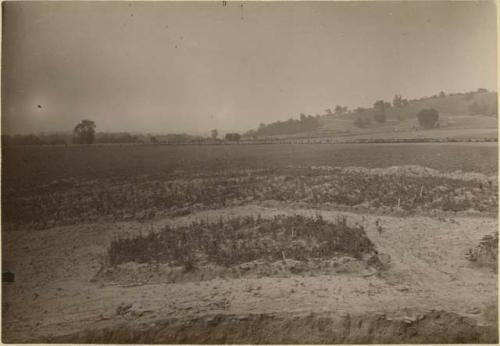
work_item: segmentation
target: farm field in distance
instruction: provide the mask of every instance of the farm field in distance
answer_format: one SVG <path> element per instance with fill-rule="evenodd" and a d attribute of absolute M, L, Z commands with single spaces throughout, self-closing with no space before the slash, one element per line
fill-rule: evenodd
<path fill-rule="evenodd" d="M 171 173 L 176 171 L 180 172 L 219 171 L 229 169 L 245 169 L 282 168 L 290 165 L 317 166 L 360 166 L 369 168 L 386 167 L 397 165 L 419 165 L 447 172 L 459 170 L 467 172 L 477 172 L 491 175 L 498 171 L 497 143 L 475 143 L 375 144 L 291 144 L 255 145 L 127 145 L 59 146 L 4 147 L 2 166 L 8 186 L 18 189 L 25 186 L 45 184 L 61 178 L 101 178 L 109 176 Z"/>
<path fill-rule="evenodd" d="M 428 143 L 424 144 L 301 144 L 245 145 L 118 145 L 3 147 L 2 158 L 2 226 L 3 266 L 17 276 L 14 283 L 3 286 L 3 342 L 204 343 L 352 343 L 497 342 L 498 150 L 497 143 Z"/>

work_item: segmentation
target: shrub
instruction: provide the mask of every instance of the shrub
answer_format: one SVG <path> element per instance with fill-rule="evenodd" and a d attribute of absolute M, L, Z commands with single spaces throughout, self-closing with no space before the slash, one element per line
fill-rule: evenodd
<path fill-rule="evenodd" d="M 470 115 L 488 115 L 496 112 L 489 111 L 488 106 L 484 104 L 479 104 L 478 102 L 474 101 L 473 103 L 468 106 L 469 114 Z"/>
<path fill-rule="evenodd" d="M 424 128 L 428 129 L 433 128 L 436 124 L 439 118 L 439 114 L 437 110 L 433 109 L 422 109 L 417 115 L 418 120 L 420 125 Z"/>
<path fill-rule="evenodd" d="M 469 248 L 466 254 L 466 257 L 469 261 L 474 262 L 480 265 L 487 266 L 491 267 L 496 270 L 498 263 L 498 232 L 493 234 L 484 236 L 480 242 L 475 248 Z"/>

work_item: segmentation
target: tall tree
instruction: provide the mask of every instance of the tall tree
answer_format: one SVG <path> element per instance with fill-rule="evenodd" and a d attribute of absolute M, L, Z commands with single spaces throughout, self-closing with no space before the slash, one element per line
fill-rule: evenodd
<path fill-rule="evenodd" d="M 74 131 L 74 142 L 80 144 L 90 144 L 94 142 L 95 136 L 95 132 L 96 124 L 91 120 L 81 120 L 81 122 L 75 126 Z"/>

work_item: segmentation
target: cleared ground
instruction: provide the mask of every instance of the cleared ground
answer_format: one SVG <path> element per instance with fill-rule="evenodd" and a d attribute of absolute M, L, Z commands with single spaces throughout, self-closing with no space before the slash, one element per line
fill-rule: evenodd
<path fill-rule="evenodd" d="M 58 216 L 64 225 L 25 223 L 20 215 L 6 214 L 11 230 L 2 233 L 3 266 L 16 274 L 16 282 L 3 285 L 2 336 L 4 342 L 140 342 L 149 343 L 182 342 L 302 342 L 354 342 L 497 342 L 497 274 L 494 268 L 469 261 L 464 255 L 486 236 L 497 232 L 498 187 L 495 162 L 496 146 L 480 145 L 346 146 L 315 146 L 309 151 L 306 146 L 269 146 L 250 147 L 145 147 L 57 148 L 49 155 L 57 164 L 34 159 L 46 157 L 40 152 L 51 148 L 18 149 L 17 156 L 5 157 L 4 175 L 19 191 L 3 190 L 3 201 L 16 202 L 20 207 L 42 196 L 52 196 L 56 202 L 43 201 L 39 206 L 45 215 Z M 337 222 L 341 216 L 351 227 L 361 227 L 387 265 L 382 268 L 349 256 L 332 256 L 336 268 L 297 269 L 298 261 L 285 257 L 238 263 L 230 272 L 207 266 L 175 269 L 166 263 L 144 263 L 132 262 L 109 265 L 109 250 L 112 242 L 164 229 L 165 225 L 186 225 L 195 220 L 218 221 L 240 216 L 269 218 L 296 214 Z M 447 169 L 436 171 L 419 167 L 366 170 L 358 168 L 309 167 L 322 165 L 355 166 L 357 162 L 366 161 L 365 167 L 388 166 L 399 157 L 399 163 L 429 162 L 433 169 L 446 165 L 438 155 L 446 153 Z M 90 201 L 109 201 L 109 215 L 94 219 L 87 215 L 86 197 Z M 95 170 L 86 177 L 77 168 L 87 165 Z M 142 212 L 145 207 L 162 206 L 154 214 Z M 470 165 L 469 173 L 452 173 L 455 164 L 464 170 Z M 12 167 L 27 166 L 21 175 L 16 175 Z M 173 196 L 191 196 L 179 205 Z M 60 163 L 65 162 L 56 178 L 50 178 Z M 259 163 L 268 170 L 248 170 Z M 188 153 L 183 160 L 174 160 L 178 153 Z M 210 160 L 202 150 L 213 150 Z M 198 168 L 208 162 L 206 173 Z M 286 168 L 295 163 L 304 168 Z M 264 161 L 252 161 L 260 154 Z M 123 215 L 113 210 L 126 210 Z M 118 201 L 106 197 L 119 196 Z"/>
<path fill-rule="evenodd" d="M 352 222 L 362 223 L 379 251 L 391 256 L 391 268 L 379 275 L 366 276 L 365 272 L 348 272 L 336 275 L 288 275 L 265 277 L 244 276 L 240 279 L 225 279 L 199 280 L 182 283 L 142 283 L 135 281 L 132 269 L 125 277 L 131 284 L 91 282 L 95 275 L 99 272 L 102 258 L 113 237 L 124 232 L 142 232 L 146 225 L 135 223 L 85 225 L 41 231 L 37 233 L 20 231 L 5 235 L 6 259 L 17 276 L 16 284 L 4 287 L 4 299 L 9 305 L 4 314 L 4 341 L 19 342 L 72 333 L 86 329 L 92 330 L 123 324 L 135 326 L 173 317 L 180 318 L 200 316 L 207 314 L 231 314 L 329 312 L 359 316 L 373 316 L 380 314 L 411 323 L 432 310 L 440 310 L 474 318 L 482 325 L 495 325 L 497 297 L 497 276 L 491 269 L 475 267 L 463 257 L 466 250 L 485 235 L 497 231 L 497 220 L 476 218 L 448 218 L 441 220 L 424 217 L 401 218 L 368 216 L 342 213 Z M 265 216 L 297 213 L 313 215 L 316 211 L 246 206 L 207 212 L 175 220 L 180 223 L 195 218 L 217 218 L 221 216 L 261 214 Z M 321 212 L 326 219 L 335 220 L 339 212 Z M 158 220 L 147 227 L 160 227 L 170 220 Z M 384 230 L 380 235 L 375 226 L 376 219 L 380 220 Z M 130 306 L 121 315 L 120 307 Z"/>

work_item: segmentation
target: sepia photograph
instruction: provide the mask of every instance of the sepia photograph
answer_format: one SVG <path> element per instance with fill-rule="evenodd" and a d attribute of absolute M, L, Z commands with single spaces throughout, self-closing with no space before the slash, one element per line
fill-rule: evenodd
<path fill-rule="evenodd" d="M 497 1 L 2 1 L 1 68 L 1 339 L 2 343 L 161 344 L 498 344 L 498 152 Z"/>

